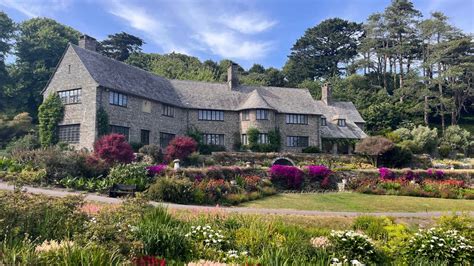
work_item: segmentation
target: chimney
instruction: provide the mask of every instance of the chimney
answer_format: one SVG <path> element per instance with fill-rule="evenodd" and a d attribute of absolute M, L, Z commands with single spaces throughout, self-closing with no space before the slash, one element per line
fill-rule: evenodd
<path fill-rule="evenodd" d="M 228 67 L 227 74 L 227 81 L 228 85 L 231 90 L 237 87 L 239 83 L 238 74 L 238 65 L 232 62 L 231 61 L 231 65 Z"/>
<path fill-rule="evenodd" d="M 98 50 L 97 49 L 97 45 L 98 43 L 96 39 L 85 34 L 79 37 L 79 47 L 89 50 L 94 51 Z"/>
<path fill-rule="evenodd" d="M 332 91 L 331 86 L 329 82 L 327 82 L 323 84 L 322 89 L 322 93 L 321 100 L 328 105 L 331 105 L 332 99 Z"/>

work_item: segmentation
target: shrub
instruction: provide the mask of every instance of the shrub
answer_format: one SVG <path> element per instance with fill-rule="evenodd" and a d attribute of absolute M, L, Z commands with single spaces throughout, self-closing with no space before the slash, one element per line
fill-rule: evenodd
<path fill-rule="evenodd" d="M 353 231 L 332 231 L 330 235 L 329 239 L 333 248 L 336 254 L 345 258 L 350 261 L 356 260 L 362 263 L 367 264 L 373 263 L 377 262 L 377 254 L 375 246 L 372 242 L 372 240 L 365 235 L 357 233 Z"/>
<path fill-rule="evenodd" d="M 105 135 L 109 134 L 109 118 L 107 113 L 103 107 L 101 106 L 97 109 L 96 120 L 97 124 L 97 128 L 98 136 L 101 137 Z"/>
<path fill-rule="evenodd" d="M 149 175 L 153 177 L 154 176 L 158 176 L 164 173 L 167 167 L 167 165 L 163 164 L 158 165 L 150 166 L 146 167 L 146 169 Z"/>
<path fill-rule="evenodd" d="M 406 259 L 410 262 L 416 262 L 418 260 L 430 261 L 431 263 L 448 264 L 450 265 L 459 263 L 468 265 L 474 260 L 474 249 L 469 240 L 462 236 L 455 230 L 444 230 L 440 228 L 432 228 L 427 230 L 421 230 L 410 239 L 405 251 Z"/>
<path fill-rule="evenodd" d="M 293 189 L 298 189 L 301 187 L 303 180 L 303 172 L 299 168 L 292 166 L 277 165 L 273 165 L 269 170 L 270 178 L 272 182 L 281 186 L 284 188 Z"/>
<path fill-rule="evenodd" d="M 137 229 L 135 234 L 138 239 L 143 242 L 143 250 L 146 255 L 158 256 L 171 259 L 185 262 L 190 260 L 192 255 L 192 247 L 188 238 L 185 234 L 185 229 L 181 223 L 175 220 L 162 208 L 154 208 L 146 213 L 137 225 Z"/>
<path fill-rule="evenodd" d="M 206 202 L 210 204 L 213 204 L 219 202 L 223 197 L 226 193 L 230 191 L 230 186 L 228 182 L 227 182 L 223 179 L 204 179 L 199 182 L 195 183 L 195 188 L 196 188 L 204 192 L 206 196 Z"/>
<path fill-rule="evenodd" d="M 178 159 L 184 161 L 194 152 L 197 150 L 198 145 L 196 141 L 190 137 L 184 136 L 178 136 L 173 139 L 170 143 L 166 149 L 166 159 L 169 163 L 170 162 L 175 159 Z"/>
<path fill-rule="evenodd" d="M 391 149 L 382 154 L 379 158 L 379 165 L 382 165 L 388 167 L 397 167 L 397 168 L 406 166 L 407 165 L 412 161 L 413 155 L 410 149 L 407 148 L 399 145 L 396 145 Z"/>
<path fill-rule="evenodd" d="M 72 242 L 67 245 L 62 245 L 58 248 L 50 248 L 55 245 L 50 243 L 55 241 L 51 241 L 45 244 L 46 251 L 42 251 L 38 252 L 40 257 L 41 265 L 106 265 L 117 266 L 125 264 L 125 257 L 121 256 L 117 250 L 112 250 L 93 244 L 88 244 L 84 246 L 77 245 Z M 61 243 L 67 242 L 65 240 Z"/>
<path fill-rule="evenodd" d="M 383 167 L 378 169 L 379 171 L 380 179 L 385 180 L 390 179 L 388 180 L 392 180 L 396 178 L 395 173 L 393 173 L 390 169 Z"/>
<path fill-rule="evenodd" d="M 133 161 L 135 157 L 131 146 L 126 140 L 124 135 L 118 134 L 110 134 L 102 137 L 94 143 L 94 152 L 98 158 L 105 160 L 108 164 L 125 163 L 129 163 Z"/>
<path fill-rule="evenodd" d="M 40 147 L 40 144 L 36 135 L 34 134 L 29 134 L 22 137 L 15 139 L 14 138 L 11 142 L 10 141 L 6 147 L 6 152 L 10 154 L 18 152 L 31 150 L 36 149 Z"/>
<path fill-rule="evenodd" d="M 76 211 L 83 203 L 83 199 L 79 197 L 53 198 L 37 195 L 33 196 L 22 192 L 0 192 L 0 242 L 6 236 L 23 239 L 26 235 L 32 239 L 40 241 L 51 239 L 63 239 L 72 236 L 73 233 L 82 232 L 85 219 L 85 215 Z"/>
<path fill-rule="evenodd" d="M 163 153 L 161 149 L 158 145 L 150 144 L 151 145 L 146 145 L 140 148 L 139 151 L 141 153 L 151 157 L 152 159 L 155 163 L 160 163 L 162 162 L 164 158 Z"/>
<path fill-rule="evenodd" d="M 148 197 L 152 200 L 159 201 L 178 203 L 183 204 L 187 204 L 192 203 L 194 198 L 193 189 L 193 183 L 189 179 L 183 178 L 184 179 L 175 178 L 163 177 L 165 178 L 160 178 L 153 184 L 149 188 L 147 192 Z"/>
<path fill-rule="evenodd" d="M 304 153 L 320 153 L 320 151 L 319 147 L 315 146 L 309 146 L 302 149 L 303 154 Z"/>
<path fill-rule="evenodd" d="M 441 140 L 441 146 L 448 147 L 450 148 L 452 152 L 459 151 L 465 153 L 467 150 L 470 144 L 470 132 L 464 129 L 457 125 L 453 125 L 455 126 L 449 126 L 445 131 L 443 136 Z"/>
<path fill-rule="evenodd" d="M 127 164 L 127 165 L 123 164 L 117 165 L 112 168 L 111 169 L 108 177 L 113 183 L 118 184 L 137 185 L 137 190 L 141 191 L 145 190 L 148 185 L 150 181 L 147 170 L 144 164 L 138 163 Z"/>
<path fill-rule="evenodd" d="M 199 150 L 200 154 L 209 155 L 213 153 L 214 152 L 219 152 L 226 151 L 226 150 L 225 146 L 219 145 L 214 145 L 200 144 L 199 146 Z"/>
<path fill-rule="evenodd" d="M 309 165 L 311 166 L 307 166 L 308 175 L 311 181 L 320 181 L 324 179 L 329 176 L 332 172 L 327 166 L 323 165 Z"/>
<path fill-rule="evenodd" d="M 393 149 L 394 145 L 391 141 L 383 137 L 379 136 L 372 137 L 368 137 L 364 139 L 360 142 L 356 144 L 355 152 L 360 154 L 366 156 L 371 159 L 374 166 L 377 166 L 379 157 L 388 151 Z"/>
<path fill-rule="evenodd" d="M 11 140 L 15 137 L 20 137 L 29 132 L 32 128 L 32 119 L 29 114 L 25 112 L 26 113 L 21 113 L 12 118 L 11 120 L 7 117 L 3 115 L 0 115 L 0 149 Z"/>
<path fill-rule="evenodd" d="M 44 102 L 40 105 L 38 114 L 39 126 L 39 130 L 40 142 L 42 147 L 47 147 L 57 143 L 58 139 L 57 131 L 58 123 L 62 120 L 64 111 L 64 107 L 58 95 L 59 94 L 50 94 Z"/>

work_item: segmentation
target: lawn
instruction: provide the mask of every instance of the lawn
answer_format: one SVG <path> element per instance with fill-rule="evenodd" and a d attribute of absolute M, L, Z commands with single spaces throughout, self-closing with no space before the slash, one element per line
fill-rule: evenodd
<path fill-rule="evenodd" d="M 446 199 L 399 196 L 377 195 L 372 195 L 346 192 L 348 193 L 317 193 L 295 194 L 281 194 L 250 202 L 239 205 L 239 207 L 270 208 L 305 210 L 336 211 L 371 212 L 415 212 L 438 211 L 474 211 L 474 200 L 468 200 Z"/>

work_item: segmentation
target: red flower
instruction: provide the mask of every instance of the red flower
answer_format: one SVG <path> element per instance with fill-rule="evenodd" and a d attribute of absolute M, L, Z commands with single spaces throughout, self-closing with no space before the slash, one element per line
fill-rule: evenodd
<path fill-rule="evenodd" d="M 164 266 L 166 265 L 166 261 L 164 258 L 162 259 L 152 256 L 141 256 L 143 257 L 138 257 L 133 259 L 132 262 L 133 265 L 140 266 Z"/>

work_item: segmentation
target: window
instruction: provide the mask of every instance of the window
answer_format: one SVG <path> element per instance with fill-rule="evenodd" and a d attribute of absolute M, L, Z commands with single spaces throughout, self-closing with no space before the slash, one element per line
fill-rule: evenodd
<path fill-rule="evenodd" d="M 246 110 L 242 111 L 242 121 L 247 121 L 249 120 L 249 116 L 250 112 L 249 110 Z"/>
<path fill-rule="evenodd" d="M 267 144 L 269 143 L 268 134 L 266 133 L 259 133 L 258 138 L 258 144 Z"/>
<path fill-rule="evenodd" d="M 325 117 L 321 117 L 321 126 L 327 126 L 327 119 Z"/>
<path fill-rule="evenodd" d="M 162 110 L 162 114 L 163 116 L 174 117 L 174 108 L 173 106 L 165 105 L 164 103 Z"/>
<path fill-rule="evenodd" d="M 58 94 L 63 104 L 72 104 L 81 103 L 81 89 L 72 89 L 74 90 L 59 91 Z"/>
<path fill-rule="evenodd" d="M 339 127 L 345 127 L 346 125 L 346 120 L 344 119 L 338 119 L 337 124 Z"/>
<path fill-rule="evenodd" d="M 248 145 L 248 136 L 246 134 L 242 134 L 241 139 L 242 146 L 243 145 Z"/>
<path fill-rule="evenodd" d="M 204 144 L 211 145 L 218 145 L 223 146 L 224 144 L 224 134 L 205 134 L 207 133 L 203 134 L 203 140 Z"/>
<path fill-rule="evenodd" d="M 142 105 L 142 112 L 151 113 L 151 106 L 152 108 L 151 102 L 147 100 L 143 100 Z"/>
<path fill-rule="evenodd" d="M 223 111 L 209 110 L 199 110 L 198 113 L 198 118 L 199 120 L 218 121 L 224 121 L 224 113 Z"/>
<path fill-rule="evenodd" d="M 80 124 L 75 124 L 73 125 L 60 125 L 58 128 L 58 132 L 59 142 L 68 143 L 79 143 L 80 137 Z"/>
<path fill-rule="evenodd" d="M 148 130 L 146 130 L 142 129 L 141 132 L 141 144 L 145 145 L 149 145 L 150 144 L 149 139 L 150 135 L 150 131 Z"/>
<path fill-rule="evenodd" d="M 121 93 L 110 91 L 109 94 L 109 102 L 111 105 L 115 105 L 125 107 L 127 107 L 128 99 L 127 95 Z"/>
<path fill-rule="evenodd" d="M 287 136 L 287 146 L 290 147 L 308 147 L 309 145 L 309 137 L 305 136 Z"/>
<path fill-rule="evenodd" d="M 164 132 L 160 132 L 160 147 L 162 148 L 166 148 L 169 144 L 171 141 L 171 140 L 175 138 L 175 134 L 165 133 Z"/>
<path fill-rule="evenodd" d="M 120 134 L 125 136 L 126 140 L 129 141 L 129 127 L 120 126 L 114 125 L 110 125 L 110 130 L 108 130 L 112 133 Z"/>
<path fill-rule="evenodd" d="M 286 123 L 289 124 L 308 124 L 308 117 L 307 115 L 299 114 L 287 114 L 286 117 Z"/>
<path fill-rule="evenodd" d="M 259 120 L 268 120 L 268 110 L 262 109 L 257 109 L 256 112 L 256 119 Z"/>

